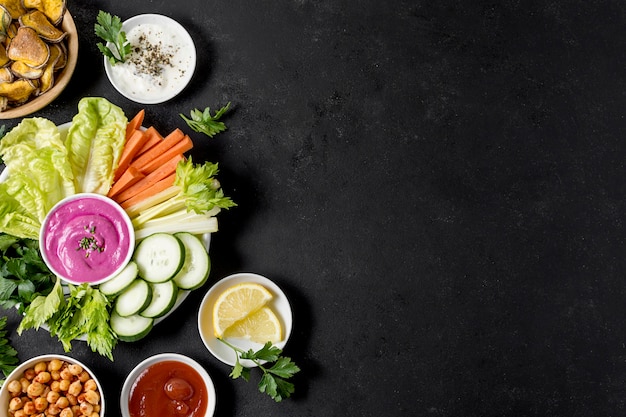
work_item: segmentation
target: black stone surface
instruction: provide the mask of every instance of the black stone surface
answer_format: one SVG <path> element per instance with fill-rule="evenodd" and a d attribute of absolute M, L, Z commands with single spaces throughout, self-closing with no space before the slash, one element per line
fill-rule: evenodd
<path fill-rule="evenodd" d="M 69 354 L 89 364 L 104 382 L 108 416 L 118 416 L 119 394 L 125 375 L 149 354 L 178 351 L 199 361 L 213 377 L 219 398 L 216 416 L 617 416 L 626 413 L 625 229 L 626 125 L 625 9 L 621 1 L 339 1 L 297 0 L 206 2 L 206 1 L 67 1 L 80 31 L 80 54 L 76 74 L 65 92 L 51 106 L 36 114 L 60 123 L 70 120 L 83 96 L 105 96 L 131 114 L 145 106 L 147 121 L 165 131 L 182 126 L 179 113 L 232 103 L 227 132 L 209 141 L 195 132 L 193 158 L 220 163 L 222 187 L 240 206 L 220 215 L 220 231 L 213 236 L 211 282 L 241 270 L 269 276 L 285 290 L 294 308 L 294 331 L 285 351 L 301 366 L 294 397 L 277 404 L 256 390 L 256 383 L 228 379 L 229 368 L 213 358 L 203 346 L 196 327 L 198 305 L 207 288 L 193 292 L 183 305 L 141 342 L 117 345 L 114 363 L 91 352 L 83 342 L 77 342 Z M 126 19 L 140 13 L 165 13 L 189 29 L 199 51 L 199 65 L 190 87 L 165 105 L 143 106 L 128 101 L 113 90 L 105 76 L 92 28 L 99 8 Z M 64 350 L 44 331 L 14 334 L 19 319 L 9 310 L 11 337 L 22 358 Z"/>

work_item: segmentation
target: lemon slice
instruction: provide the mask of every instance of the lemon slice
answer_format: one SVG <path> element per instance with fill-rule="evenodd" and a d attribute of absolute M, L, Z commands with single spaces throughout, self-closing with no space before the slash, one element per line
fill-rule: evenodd
<path fill-rule="evenodd" d="M 278 318 L 271 308 L 265 306 L 243 318 L 227 328 L 224 333 L 224 337 L 231 338 L 244 338 L 259 343 L 265 343 L 269 341 L 276 344 L 282 340 L 282 327 Z"/>
<path fill-rule="evenodd" d="M 256 283 L 239 283 L 225 290 L 218 298 L 215 303 L 213 311 L 213 320 L 214 330 L 216 337 L 222 337 L 225 330 L 236 322 L 244 318 L 263 307 L 267 302 L 273 298 L 271 292 L 261 285 Z"/>

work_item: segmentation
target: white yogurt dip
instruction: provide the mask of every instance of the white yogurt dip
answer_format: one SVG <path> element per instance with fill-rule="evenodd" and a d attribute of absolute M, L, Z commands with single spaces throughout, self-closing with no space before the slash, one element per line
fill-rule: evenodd
<path fill-rule="evenodd" d="M 170 99 L 182 91 L 190 80 L 195 68 L 196 60 L 196 54 L 195 47 L 188 33 L 176 22 L 164 16 L 156 15 L 141 15 L 124 22 L 123 29 L 132 48 L 132 52 L 125 62 L 111 65 L 105 61 L 107 74 L 115 88 L 128 98 L 139 103 L 154 104 L 163 102 Z"/>

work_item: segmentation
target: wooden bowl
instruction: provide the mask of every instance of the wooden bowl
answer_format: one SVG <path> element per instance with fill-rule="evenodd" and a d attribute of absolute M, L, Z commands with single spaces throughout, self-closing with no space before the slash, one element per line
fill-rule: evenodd
<path fill-rule="evenodd" d="M 65 67 L 59 73 L 55 75 L 55 83 L 51 89 L 39 96 L 34 97 L 25 103 L 16 107 L 9 108 L 4 111 L 0 111 L 0 119 L 9 119 L 23 117 L 40 110 L 49 104 L 58 97 L 68 84 L 72 76 L 76 66 L 78 54 L 78 35 L 75 23 L 69 11 L 67 9 L 64 14 L 61 26 L 62 30 L 67 32 L 66 41 L 67 39 L 68 60 Z"/>

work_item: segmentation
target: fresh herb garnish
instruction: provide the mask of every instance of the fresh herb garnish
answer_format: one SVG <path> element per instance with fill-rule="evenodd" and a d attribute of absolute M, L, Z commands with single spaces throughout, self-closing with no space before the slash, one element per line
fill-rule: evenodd
<path fill-rule="evenodd" d="M 213 137 L 217 134 L 226 130 L 227 128 L 225 124 L 219 120 L 228 110 L 230 107 L 230 101 L 213 115 L 211 115 L 211 111 L 209 107 L 207 107 L 202 111 L 198 109 L 195 109 L 190 112 L 190 118 L 188 118 L 182 114 L 179 115 L 183 118 L 190 128 L 197 132 L 203 133 L 210 137 Z"/>
<path fill-rule="evenodd" d="M 219 341 L 227 345 L 236 352 L 236 362 L 229 376 L 234 380 L 240 377 L 249 382 L 250 372 L 250 368 L 245 367 L 240 363 L 240 359 L 246 359 L 250 360 L 256 364 L 263 374 L 258 384 L 259 391 L 266 393 L 277 402 L 289 397 L 294 391 L 294 385 L 286 380 L 301 370 L 289 357 L 281 356 L 282 350 L 268 341 L 261 349 L 254 351 L 252 349 L 245 351 L 231 344 L 224 339 L 218 338 Z M 272 363 L 271 367 L 264 366 L 264 363 Z"/>
<path fill-rule="evenodd" d="M 59 278 L 48 296 L 37 297 L 28 307 L 17 330 L 19 336 L 23 331 L 32 328 L 37 329 L 45 324 L 49 327 L 50 335 L 58 338 L 66 352 L 71 351 L 71 341 L 85 335 L 88 346 L 94 351 L 113 360 L 112 352 L 117 342 L 117 337 L 110 327 L 109 300 L 96 288 L 86 283 L 79 286 L 68 285 L 69 293 L 65 296 Z"/>
<path fill-rule="evenodd" d="M 114 65 L 119 62 L 125 62 L 132 49 L 131 45 L 126 38 L 126 34 L 122 29 L 122 23 L 119 17 L 100 10 L 97 17 L 97 22 L 94 27 L 96 35 L 108 43 L 112 44 L 114 49 L 112 49 L 104 43 L 97 43 L 97 47 L 106 58 Z"/>
<path fill-rule="evenodd" d="M 17 355 L 18 352 L 11 346 L 7 336 L 6 326 L 7 322 L 7 317 L 0 317 L 0 369 L 6 378 L 16 367 L 19 362 Z M 6 379 L 0 379 L 0 388 L 4 383 Z"/>
<path fill-rule="evenodd" d="M 24 312 L 25 306 L 29 305 L 36 297 L 48 294 L 54 286 L 55 278 L 43 261 L 38 250 L 39 246 L 36 240 L 20 238 L 6 234 L 0 234 L 0 306 L 4 308 L 12 308 L 17 306 L 20 313 Z"/>
<path fill-rule="evenodd" d="M 85 251 L 85 258 L 88 258 L 92 252 L 96 252 L 100 253 L 104 251 L 104 247 L 100 243 L 94 235 L 96 230 L 95 226 L 89 227 L 85 226 L 84 229 L 92 236 L 83 237 L 79 242 L 79 246 L 75 249 L 78 251 L 82 250 Z"/>

